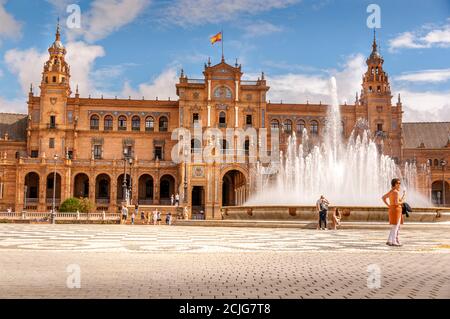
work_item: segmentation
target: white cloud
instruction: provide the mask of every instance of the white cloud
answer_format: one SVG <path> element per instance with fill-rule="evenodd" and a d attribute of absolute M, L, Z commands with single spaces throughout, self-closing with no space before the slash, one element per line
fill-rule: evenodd
<path fill-rule="evenodd" d="M 22 90 L 23 94 L 28 94 L 29 89 L 31 83 L 36 89 L 41 81 L 41 75 L 43 70 L 43 66 L 48 57 L 48 53 L 40 52 L 34 48 L 32 48 L 25 50 L 13 49 L 6 52 L 4 58 L 5 63 L 10 72 L 16 75 Z"/>
<path fill-rule="evenodd" d="M 21 23 L 16 20 L 12 15 L 8 13 L 4 7 L 5 3 L 6 5 L 7 0 L 0 0 L 0 39 L 3 38 L 9 38 L 20 37 L 21 35 L 21 30 L 22 26 Z"/>
<path fill-rule="evenodd" d="M 442 26 L 436 26 L 430 31 L 428 26 L 423 26 L 417 31 L 412 32 L 410 31 L 402 33 L 397 36 L 389 41 L 389 51 L 394 52 L 401 48 L 418 49 L 422 48 L 441 47 L 450 47 L 450 22 Z"/>
<path fill-rule="evenodd" d="M 3 113 L 14 113 L 27 114 L 28 110 L 28 107 L 27 102 L 25 98 L 19 99 L 5 99 L 1 97 L 0 98 L 0 112 Z"/>
<path fill-rule="evenodd" d="M 73 40 L 79 36 L 83 36 L 86 41 L 93 42 L 100 40 L 106 37 L 110 34 L 116 31 L 135 20 L 144 10 L 150 3 L 150 0 L 96 0 L 91 4 L 91 8 L 85 13 L 82 12 L 81 21 L 81 29 L 72 29 L 68 30 L 69 38 Z"/>
<path fill-rule="evenodd" d="M 92 73 L 94 67 L 94 63 L 96 59 L 105 55 L 105 52 L 102 46 L 96 45 L 90 45 L 80 41 L 68 43 L 66 47 L 67 49 L 67 61 L 71 68 L 71 81 L 72 91 L 78 83 L 79 89 L 81 95 L 96 94 L 96 83 L 91 73 Z M 107 81 L 106 77 L 104 80 Z"/>
<path fill-rule="evenodd" d="M 340 102 L 354 103 L 355 94 L 360 91 L 361 79 L 362 74 L 366 71 L 366 67 L 363 54 L 357 54 L 349 57 L 339 70 L 328 70 L 327 75 L 319 74 L 313 74 L 291 73 L 273 76 L 268 75 L 267 80 L 271 88 L 268 94 L 268 98 L 273 102 L 278 102 L 282 100 L 287 103 L 304 103 L 308 100 L 311 103 L 330 103 L 329 90 L 329 80 L 331 76 L 335 76 L 337 81 L 338 91 Z"/>
<path fill-rule="evenodd" d="M 450 69 L 435 69 L 433 70 L 425 70 L 403 74 L 394 78 L 397 81 L 420 82 L 444 82 L 450 79 Z"/>
<path fill-rule="evenodd" d="M 209 23 L 218 23 L 232 20 L 243 14 L 247 14 L 252 15 L 267 11 L 274 9 L 281 9 L 300 2 L 300 0 L 268 0 L 264 1 L 258 0 L 199 0 L 195 1 L 189 0 L 176 0 L 172 5 L 163 8 L 161 14 L 164 22 L 171 24 L 175 24 L 183 27 L 193 25 L 201 25 Z"/>
<path fill-rule="evenodd" d="M 429 122 L 438 121 L 450 121 L 450 114 L 448 111 L 450 108 L 450 91 L 445 92 L 435 91 L 428 91 L 420 92 L 408 90 L 400 90 L 396 93 L 400 93 L 403 105 L 405 110 L 403 118 L 404 122 L 419 121 L 425 121 Z"/>
<path fill-rule="evenodd" d="M 268 22 L 263 21 L 259 21 L 247 25 L 243 28 L 245 33 L 244 34 L 245 37 L 253 37 L 264 36 L 283 31 L 283 28 L 279 26 L 274 25 Z"/>
<path fill-rule="evenodd" d="M 73 91 L 77 83 L 79 86 L 80 94 L 95 93 L 95 83 L 92 79 L 91 73 L 94 65 L 94 60 L 105 55 L 103 47 L 96 45 L 90 45 L 79 41 L 73 42 L 67 44 L 67 60 L 71 68 L 71 86 Z M 13 49 L 6 52 L 4 57 L 5 63 L 10 71 L 17 76 L 20 85 L 22 90 L 23 94 L 27 94 L 31 83 L 33 84 L 36 93 L 38 93 L 38 87 L 41 81 L 41 75 L 43 70 L 43 66 L 49 57 L 47 52 L 40 52 L 34 48 L 25 50 Z"/>
<path fill-rule="evenodd" d="M 129 95 L 133 99 L 138 99 L 144 96 L 147 99 L 155 99 L 157 96 L 159 100 L 164 100 L 170 97 L 173 101 L 177 99 L 176 93 L 175 86 L 178 81 L 178 78 L 176 68 L 172 66 L 165 70 L 150 82 L 140 84 L 137 89 L 132 88 L 130 84 L 127 81 L 125 84 L 122 91 L 122 95 L 128 97 Z"/>

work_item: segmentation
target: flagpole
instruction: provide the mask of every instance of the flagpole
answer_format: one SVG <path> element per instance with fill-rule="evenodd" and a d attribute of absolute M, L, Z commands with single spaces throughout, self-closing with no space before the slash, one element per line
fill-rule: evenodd
<path fill-rule="evenodd" d="M 223 29 L 223 27 L 221 31 L 222 37 L 222 42 L 221 40 L 222 48 L 222 59 L 224 62 L 224 43 L 223 45 L 224 41 Z"/>

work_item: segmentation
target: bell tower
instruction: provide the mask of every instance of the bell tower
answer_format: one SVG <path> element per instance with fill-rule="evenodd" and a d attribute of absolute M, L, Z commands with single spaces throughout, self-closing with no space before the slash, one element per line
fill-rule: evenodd
<path fill-rule="evenodd" d="M 70 86 L 70 68 L 65 59 L 66 50 L 61 41 L 59 18 L 56 30 L 55 40 L 48 50 L 49 54 L 49 58 L 44 65 L 43 70 L 40 88 L 40 120 L 39 122 L 40 154 L 47 157 L 53 157 L 56 153 L 61 159 L 65 154 L 65 144 L 64 137 L 67 117 L 66 110 L 67 101 L 71 93 Z"/>
<path fill-rule="evenodd" d="M 402 117 L 402 105 L 400 101 L 393 106 L 391 101 L 392 97 L 388 75 L 383 68 L 384 60 L 379 51 L 376 39 L 376 34 L 374 29 L 374 35 L 371 55 L 366 59 L 367 70 L 363 76 L 362 81 L 362 85 L 361 96 L 359 100 L 360 105 L 364 110 L 369 128 L 380 152 L 384 154 L 389 155 L 397 161 L 401 160 L 401 137 L 402 133 L 401 129 Z"/>

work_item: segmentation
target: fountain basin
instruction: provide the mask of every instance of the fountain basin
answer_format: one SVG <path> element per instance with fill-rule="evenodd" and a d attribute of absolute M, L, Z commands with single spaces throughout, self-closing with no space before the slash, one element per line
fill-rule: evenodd
<path fill-rule="evenodd" d="M 249 220 L 298 221 L 314 221 L 318 220 L 318 215 L 315 206 L 302 206 L 265 205 L 261 206 L 227 206 L 222 208 L 223 220 Z M 388 210 L 386 207 L 352 206 L 339 206 L 343 222 L 347 221 L 356 222 L 380 222 L 384 221 L 388 222 Z M 413 207 L 413 211 L 408 218 L 404 217 L 406 222 L 450 222 L 450 207 L 444 208 L 440 207 L 418 208 Z M 331 212 L 336 208 L 330 206 L 328 219 L 330 219 Z"/>

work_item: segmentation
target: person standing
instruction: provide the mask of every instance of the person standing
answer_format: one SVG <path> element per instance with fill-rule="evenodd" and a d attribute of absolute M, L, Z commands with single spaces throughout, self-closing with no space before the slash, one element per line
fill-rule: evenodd
<path fill-rule="evenodd" d="M 161 212 L 159 211 L 157 211 L 157 222 L 159 226 L 161 223 Z"/>
<path fill-rule="evenodd" d="M 166 225 L 169 225 L 170 227 L 171 223 L 171 212 L 169 212 L 166 216 Z"/>
<path fill-rule="evenodd" d="M 136 216 L 136 214 L 133 210 L 131 217 L 131 224 L 134 225 L 135 218 Z"/>
<path fill-rule="evenodd" d="M 157 221 L 158 212 L 156 207 L 155 210 L 154 210 L 152 215 L 153 225 L 156 225 Z"/>
<path fill-rule="evenodd" d="M 173 195 L 172 193 L 171 198 L 171 205 L 172 207 L 175 203 L 174 193 Z"/>
<path fill-rule="evenodd" d="M 135 202 L 134 209 L 135 216 L 138 216 L 139 206 L 138 202 Z"/>
<path fill-rule="evenodd" d="M 401 182 L 399 178 L 394 178 L 391 182 L 391 190 L 387 193 L 383 195 L 382 199 L 385 204 L 388 208 L 389 220 L 389 224 L 392 225 L 386 244 L 390 246 L 402 246 L 399 240 L 399 233 L 400 225 L 403 224 L 402 205 L 404 201 L 405 195 L 405 190 L 401 198 L 399 194 L 401 186 Z M 387 199 L 390 199 L 388 204 Z"/>
<path fill-rule="evenodd" d="M 189 216 L 189 211 L 187 206 L 185 206 L 184 209 L 183 214 L 183 218 L 184 220 L 188 220 Z"/>
<path fill-rule="evenodd" d="M 127 209 L 126 205 L 122 205 L 121 214 L 122 212 L 122 223 L 125 223 L 126 224 L 128 213 L 128 207 Z"/>
<path fill-rule="evenodd" d="M 317 229 L 326 230 L 327 230 L 327 217 L 329 202 L 323 195 L 321 195 L 319 200 L 316 203 L 316 208 L 319 212 L 319 228 Z M 323 223 L 323 228 L 322 226 Z"/>
<path fill-rule="evenodd" d="M 179 205 L 179 203 L 180 197 L 178 193 L 175 195 L 175 201 L 177 208 Z"/>

